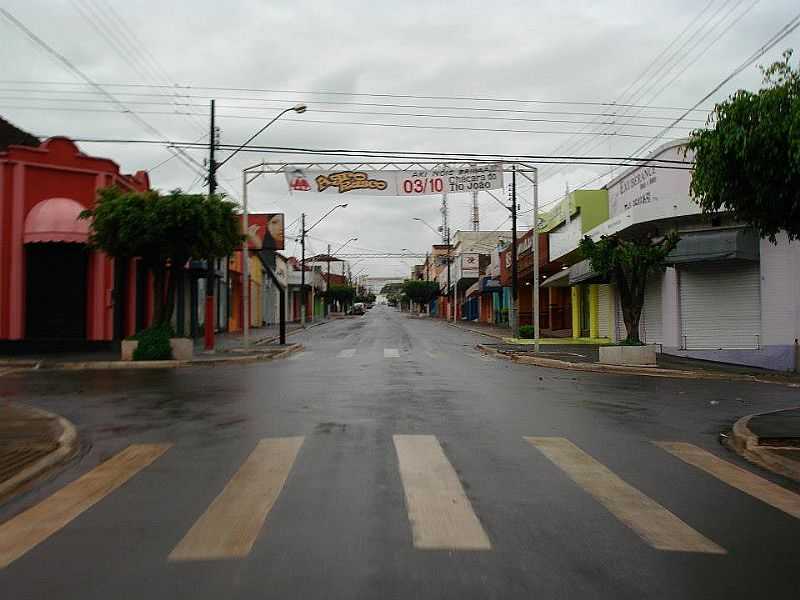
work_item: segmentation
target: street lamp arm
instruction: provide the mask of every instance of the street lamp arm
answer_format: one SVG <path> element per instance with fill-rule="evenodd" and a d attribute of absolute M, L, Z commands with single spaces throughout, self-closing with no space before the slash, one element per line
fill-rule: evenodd
<path fill-rule="evenodd" d="M 254 134 L 223 160 L 216 165 L 216 169 L 218 169 L 230 160 L 271 125 L 288 112 L 292 112 L 292 111 L 300 113 L 305 112 L 306 108 L 304 104 L 301 104 L 294 107 L 291 107 L 283 110 L 279 113 L 265 125 Z"/>
<path fill-rule="evenodd" d="M 347 207 L 347 204 L 341 204 L 333 207 L 319 219 L 311 226 L 304 231 L 306 235 L 317 225 L 338 208 L 343 208 Z"/>
<path fill-rule="evenodd" d="M 423 219 L 416 217 L 412 217 L 412 220 L 418 221 L 422 223 L 426 226 L 437 235 L 441 233 Z"/>

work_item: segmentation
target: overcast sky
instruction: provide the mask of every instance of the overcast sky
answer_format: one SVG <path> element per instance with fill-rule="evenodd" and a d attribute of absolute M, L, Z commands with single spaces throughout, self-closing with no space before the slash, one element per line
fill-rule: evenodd
<path fill-rule="evenodd" d="M 692 106 L 798 13 L 797 0 L 610 1 L 400 2 L 295 0 L 162 2 L 105 0 L 9 0 L 2 6 L 44 41 L 170 140 L 207 142 L 208 100 L 216 96 L 222 143 L 241 143 L 279 111 L 302 100 L 310 109 L 303 115 L 286 115 L 253 143 L 289 147 L 509 154 L 627 156 L 647 142 L 652 147 L 702 125 L 706 114 L 698 111 L 663 139 L 650 140 L 685 107 Z M 0 17 L 0 115 L 34 135 L 82 138 L 155 140 L 156 135 L 100 95 L 8 21 Z M 311 233 L 310 254 L 358 236 L 355 251 L 426 251 L 436 236 L 411 216 L 439 225 L 439 197 L 396 198 L 350 197 L 348 208 L 334 213 Z M 127 172 L 148 169 L 154 188 L 204 190 L 199 173 L 183 164 L 161 145 L 114 143 L 79 143 L 86 153 L 113 158 Z M 264 176 L 249 188 L 252 212 L 285 212 L 288 225 L 305 211 L 313 221 L 341 199 L 335 196 L 289 196 L 282 177 Z M 563 194 L 566 182 L 573 189 L 602 173 L 598 168 L 572 165 L 541 168 L 540 202 L 545 206 Z M 298 160 L 287 156 L 242 153 L 225 165 L 219 175 L 223 185 L 238 198 L 241 193 L 241 168 L 261 160 Z M 363 261 L 353 268 L 376 276 L 406 274 L 416 259 Z M 508 229 L 507 212 L 485 193 L 481 199 L 481 230 Z M 470 195 L 449 196 L 452 230 L 470 229 Z M 714 96 L 718 100 L 737 88 L 757 88 L 761 75 L 753 65 Z M 796 30 L 758 62 L 770 63 L 786 48 L 800 46 L 800 30 Z M 518 186 L 523 210 L 530 208 L 531 186 Z M 445 96 L 483 100 L 411 99 L 396 96 Z M 193 149 L 190 153 L 201 165 L 207 152 Z M 602 104 L 613 102 L 646 108 L 616 108 Z M 299 255 L 299 247 L 290 241 L 285 253 Z M 176 84 L 180 89 L 144 87 L 153 84 Z M 429 117 L 376 113 L 407 113 L 437 115 Z M 521 216 L 521 224 L 530 226 L 530 212 Z"/>

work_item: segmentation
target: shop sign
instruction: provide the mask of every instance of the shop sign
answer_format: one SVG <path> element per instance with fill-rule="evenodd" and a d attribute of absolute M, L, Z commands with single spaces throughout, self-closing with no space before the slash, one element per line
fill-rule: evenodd
<path fill-rule="evenodd" d="M 285 173 L 288 187 L 291 192 L 304 193 L 320 193 L 342 195 L 401 196 L 413 196 L 436 195 L 487 190 L 498 190 L 503 188 L 502 165 L 488 164 L 465 168 L 454 168 L 444 167 L 439 169 L 398 171 L 394 170 L 379 171 L 363 170 L 307 170 L 300 168 L 290 168 Z"/>
<path fill-rule="evenodd" d="M 475 253 L 461 254 L 461 278 L 474 278 L 479 277 L 480 273 L 479 264 L 479 254 Z"/>
<path fill-rule="evenodd" d="M 280 213 L 271 213 L 267 214 L 248 214 L 248 247 L 252 250 L 281 250 L 285 248 L 284 214 Z M 244 217 L 240 216 L 240 223 Z"/>

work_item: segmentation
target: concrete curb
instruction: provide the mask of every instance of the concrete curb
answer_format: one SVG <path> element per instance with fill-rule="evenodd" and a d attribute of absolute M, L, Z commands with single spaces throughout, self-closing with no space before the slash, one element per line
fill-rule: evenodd
<path fill-rule="evenodd" d="M 476 348 L 484 353 L 506 358 L 514 362 L 542 367 L 587 372 L 646 376 L 653 377 L 700 380 L 710 380 L 734 382 L 763 383 L 783 385 L 796 388 L 800 387 L 800 383 L 773 380 L 760 378 L 752 375 L 725 373 L 716 373 L 704 371 L 689 371 L 670 369 L 664 369 L 657 367 L 643 367 L 616 365 L 610 365 L 595 363 L 580 363 L 540 357 L 516 356 L 480 344 L 476 344 Z"/>
<path fill-rule="evenodd" d="M 491 338 L 496 339 L 503 341 L 510 336 L 501 336 L 491 333 L 477 329 L 473 329 L 461 326 L 448 321 L 446 323 L 448 326 L 472 333 L 486 336 Z"/>
<path fill-rule="evenodd" d="M 53 467 L 72 458 L 78 451 L 78 437 L 76 428 L 71 422 L 62 417 L 41 409 L 25 407 L 29 410 L 43 417 L 56 419 L 61 427 L 62 432 L 58 440 L 58 447 L 47 455 L 26 467 L 10 478 L 0 483 L 0 501 L 25 484 L 42 475 Z"/>
<path fill-rule="evenodd" d="M 726 440 L 726 445 L 735 452 L 749 461 L 763 468 L 796 481 L 800 483 L 800 464 L 771 451 L 768 447 L 759 446 L 759 439 L 748 427 L 749 421 L 756 416 L 778 413 L 787 410 L 797 410 L 793 409 L 783 409 L 750 415 L 741 418 L 734 424 L 731 434 Z"/>
<path fill-rule="evenodd" d="M 279 340 L 280 336 L 279 335 L 266 338 L 260 339 L 252 344 L 256 346 L 267 344 L 274 341 Z M 335 317 L 325 321 L 308 325 L 305 329 L 306 330 L 326 324 L 331 322 L 331 321 L 339 319 L 339 317 Z M 303 327 L 299 327 L 286 332 L 287 337 L 296 333 L 304 331 Z"/>
<path fill-rule="evenodd" d="M 60 371 L 108 370 L 164 369 L 174 369 L 186 367 L 227 364 L 240 364 L 258 362 L 267 362 L 285 357 L 295 352 L 303 350 L 302 344 L 292 344 L 283 351 L 275 354 L 269 355 L 223 356 L 207 359 L 175 360 L 147 361 L 93 361 L 44 364 L 41 370 Z"/>

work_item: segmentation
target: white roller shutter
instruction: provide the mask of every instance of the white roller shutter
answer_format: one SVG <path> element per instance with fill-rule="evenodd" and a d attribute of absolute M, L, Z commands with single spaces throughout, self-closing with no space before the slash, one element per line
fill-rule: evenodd
<path fill-rule="evenodd" d="M 662 293 L 661 295 L 663 274 L 659 272 L 649 276 L 646 287 L 644 305 L 640 321 L 640 338 L 642 342 L 650 344 L 659 344 L 663 343 L 662 309 Z"/>
<path fill-rule="evenodd" d="M 760 272 L 758 263 L 741 261 L 703 263 L 682 267 L 679 272 L 681 327 L 685 349 L 752 349 L 758 347 L 761 328 L 760 317 Z"/>
<path fill-rule="evenodd" d="M 611 298 L 610 289 L 609 285 L 602 284 L 598 286 L 598 321 L 599 337 L 604 338 L 610 337 L 610 331 L 609 314 Z"/>

